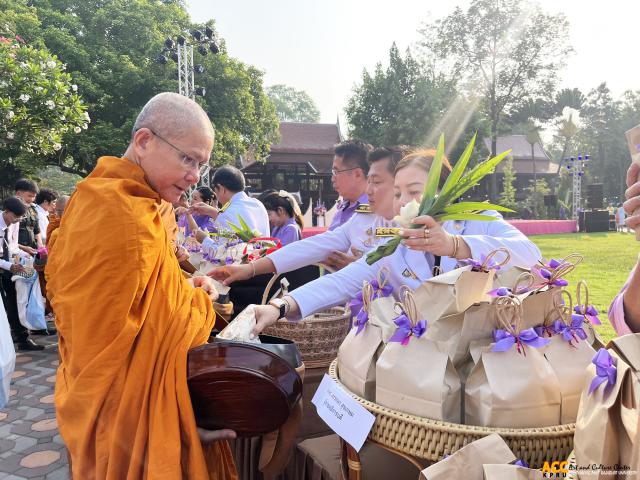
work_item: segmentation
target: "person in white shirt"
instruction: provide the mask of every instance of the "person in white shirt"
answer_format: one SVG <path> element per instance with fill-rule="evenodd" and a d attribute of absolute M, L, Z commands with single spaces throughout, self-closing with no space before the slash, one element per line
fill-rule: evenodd
<path fill-rule="evenodd" d="M 282 274 L 308 265 L 325 261 L 330 257 L 332 265 L 339 265 L 341 269 L 377 246 L 388 241 L 390 237 L 381 235 L 381 229 L 397 227 L 393 219 L 394 215 L 393 202 L 394 168 L 402 156 L 402 150 L 393 148 L 380 148 L 369 154 L 368 182 L 365 194 L 368 195 L 368 212 L 355 213 L 347 222 L 335 229 L 293 243 L 273 252 L 267 256 L 247 264 L 221 267 L 210 273 L 215 278 L 219 275 L 227 279 L 228 283 L 251 278 L 256 275 L 275 272 Z"/>
<path fill-rule="evenodd" d="M 214 206 L 206 204 L 202 202 L 196 203 L 189 208 L 190 213 L 203 214 L 209 215 L 214 221 L 217 228 L 230 230 L 229 223 L 240 226 L 238 216 L 242 217 L 249 227 L 263 237 L 270 237 L 270 227 L 268 214 L 264 206 L 260 201 L 249 196 L 244 192 L 245 186 L 245 179 L 243 173 L 238 169 L 229 165 L 225 165 L 216 170 L 211 180 L 212 187 L 217 199 L 223 206 L 219 209 Z M 196 238 L 201 242 L 203 237 L 200 231 L 200 235 L 196 234 Z"/>
<path fill-rule="evenodd" d="M 45 348 L 35 343 L 29 336 L 28 330 L 20 323 L 18 311 L 15 285 L 12 279 L 13 275 L 22 273 L 26 270 L 21 264 L 14 261 L 14 256 L 25 257 L 29 256 L 19 248 L 18 241 L 19 224 L 27 209 L 26 205 L 18 197 L 10 197 L 3 202 L 3 210 L 0 216 L 0 293 L 14 339 L 19 350 L 41 350 Z"/>
<path fill-rule="evenodd" d="M 40 236 L 43 244 L 46 245 L 46 234 L 49 221 L 49 215 L 55 212 L 58 195 L 54 190 L 47 188 L 42 188 L 36 196 L 35 203 L 36 204 L 35 208 L 38 216 L 38 220 L 40 231 Z"/>
<path fill-rule="evenodd" d="M 541 258 L 540 250 L 524 235 L 502 219 L 498 212 L 488 210 L 483 214 L 495 217 L 495 221 L 446 221 L 441 224 L 428 216 L 418 216 L 411 221 L 421 228 L 403 228 L 400 233 L 403 240 L 394 253 L 371 265 L 367 265 L 366 258 L 362 258 L 336 273 L 322 277 L 292 291 L 279 300 L 272 300 L 269 305 L 255 307 L 257 324 L 252 334 L 258 334 L 265 328 L 285 316 L 291 320 L 303 318 L 321 309 L 345 303 L 354 297 L 362 287 L 363 280 L 374 280 L 382 267 L 389 272 L 387 280 L 397 294 L 403 285 L 415 290 L 421 283 L 433 276 L 434 266 L 438 263 L 441 271 L 446 272 L 456 268 L 458 261 L 467 258 L 479 258 L 500 247 L 506 247 L 512 255 L 507 267 L 512 265 L 529 266 L 536 264 Z M 394 185 L 394 208 L 396 213 L 400 213 L 400 208 L 413 200 L 419 201 L 424 188 L 435 150 L 424 150 L 406 156 L 396 165 Z M 210 273 L 214 278 L 227 284 L 232 280 L 224 269 L 216 269 Z M 451 169 L 447 161 L 446 170 Z"/>

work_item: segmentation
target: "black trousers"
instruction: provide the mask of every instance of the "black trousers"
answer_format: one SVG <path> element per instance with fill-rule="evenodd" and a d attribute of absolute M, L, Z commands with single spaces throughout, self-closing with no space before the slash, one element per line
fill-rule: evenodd
<path fill-rule="evenodd" d="M 20 343 L 26 341 L 29 335 L 28 330 L 20 323 L 17 306 L 17 297 L 15 284 L 8 275 L 4 273 L 0 273 L 0 292 L 11 330 L 13 339 L 16 343 Z"/>

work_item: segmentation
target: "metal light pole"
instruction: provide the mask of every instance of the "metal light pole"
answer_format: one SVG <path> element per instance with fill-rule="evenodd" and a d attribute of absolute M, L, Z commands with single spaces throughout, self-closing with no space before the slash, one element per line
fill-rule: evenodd
<path fill-rule="evenodd" d="M 206 93 L 205 87 L 195 87 L 195 73 L 201 74 L 205 72 L 202 64 L 194 64 L 194 44 L 197 45 L 198 52 L 204 57 L 209 52 L 216 54 L 220 51 L 214 39 L 214 31 L 207 26 L 204 33 L 198 30 L 191 32 L 191 41 L 182 35 L 178 35 L 175 41 L 171 38 L 167 38 L 164 43 L 164 47 L 161 53 L 156 60 L 159 64 L 168 64 L 168 57 L 177 63 L 178 93 L 195 101 L 196 94 L 203 97 Z M 209 174 L 201 177 L 198 186 L 210 186 L 210 181 Z"/>
<path fill-rule="evenodd" d="M 565 158 L 564 160 L 567 164 L 566 166 L 568 170 L 572 172 L 572 195 L 573 199 L 572 210 L 572 217 L 574 220 L 578 220 L 581 203 L 581 183 L 586 164 L 589 160 L 589 155 L 578 155 L 577 159 L 574 157 Z"/>

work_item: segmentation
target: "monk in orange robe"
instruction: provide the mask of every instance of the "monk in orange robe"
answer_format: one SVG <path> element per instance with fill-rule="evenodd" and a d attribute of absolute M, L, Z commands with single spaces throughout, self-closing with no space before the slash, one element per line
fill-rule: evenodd
<path fill-rule="evenodd" d="M 71 456 L 73 479 L 191 479 L 238 479 L 227 439 L 236 437 L 232 430 L 208 431 L 197 428 L 187 385 L 187 351 L 206 342 L 216 317 L 211 302 L 218 296 L 212 284 L 205 278 L 184 279 L 160 213 L 161 201 L 175 202 L 183 191 L 197 183 L 202 166 L 207 164 L 213 145 L 213 129 L 204 111 L 194 102 L 177 94 L 163 93 L 150 100 L 136 120 L 132 140 L 123 158 L 101 157 L 92 173 L 79 183 L 64 214 L 64 220 L 51 240 L 47 276 L 49 280 L 48 294 L 55 312 L 59 338 L 60 364 L 56 378 L 55 403 L 59 430 Z"/>
<path fill-rule="evenodd" d="M 69 199 L 69 195 L 62 195 L 57 199 L 56 204 L 55 213 L 49 216 L 49 223 L 47 227 L 46 236 L 46 242 L 48 246 L 52 233 L 59 227 L 64 210 L 65 209 Z"/>

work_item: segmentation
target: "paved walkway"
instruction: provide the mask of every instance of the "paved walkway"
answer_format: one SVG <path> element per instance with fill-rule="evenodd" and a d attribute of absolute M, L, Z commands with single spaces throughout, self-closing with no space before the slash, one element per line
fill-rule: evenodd
<path fill-rule="evenodd" d="M 63 442 L 58 432 L 53 401 L 56 368 L 58 364 L 57 337 L 34 337 L 36 342 L 48 345 L 43 352 L 18 352 L 16 366 L 11 385 L 11 395 L 9 404 L 0 411 L 0 480 L 38 479 L 59 480 L 69 479 L 66 452 Z"/>

